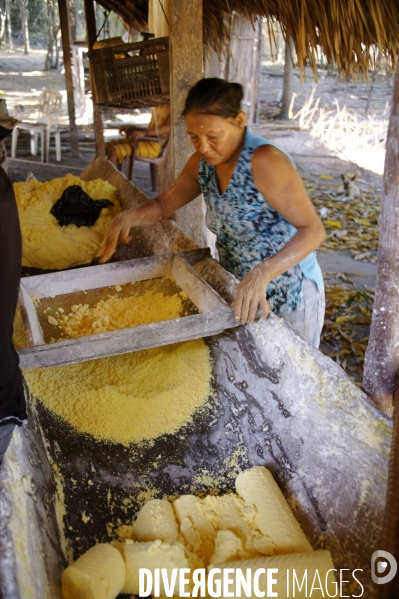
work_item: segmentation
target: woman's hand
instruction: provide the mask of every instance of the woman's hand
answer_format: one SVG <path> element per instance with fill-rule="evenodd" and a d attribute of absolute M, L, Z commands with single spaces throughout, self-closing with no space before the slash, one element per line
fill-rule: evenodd
<path fill-rule="evenodd" d="M 251 270 L 238 285 L 237 290 L 236 297 L 232 303 L 236 320 L 244 324 L 253 321 L 259 305 L 262 307 L 262 318 L 267 318 L 269 312 L 269 308 L 266 296 L 266 289 L 267 285 L 270 280 L 266 273 L 265 263 L 261 263 Z"/>
<path fill-rule="evenodd" d="M 123 243 L 127 244 L 130 240 L 129 232 L 132 226 L 132 218 L 131 211 L 129 210 L 118 215 L 111 223 L 106 232 L 102 245 L 99 259 L 99 263 L 103 263 L 109 260 L 115 252 L 119 240 Z"/>
<path fill-rule="evenodd" d="M 150 226 L 160 221 L 164 218 L 163 210 L 163 206 L 159 198 L 155 198 L 144 202 L 135 208 L 128 209 L 117 216 L 111 223 L 106 232 L 103 242 L 100 255 L 99 262 L 103 263 L 110 259 L 114 253 L 119 241 L 126 244 L 130 241 L 129 231 L 133 227 L 145 227 Z"/>
<path fill-rule="evenodd" d="M 129 232 L 132 227 L 146 227 L 168 218 L 177 210 L 196 198 L 201 192 L 198 181 L 199 157 L 198 153 L 190 157 L 190 158 L 180 174 L 167 189 L 156 198 L 144 202 L 135 208 L 129 209 L 117 216 L 112 222 L 105 235 L 100 254 L 99 262 L 103 263 L 110 259 L 116 249 L 119 240 L 124 243 L 129 243 Z"/>

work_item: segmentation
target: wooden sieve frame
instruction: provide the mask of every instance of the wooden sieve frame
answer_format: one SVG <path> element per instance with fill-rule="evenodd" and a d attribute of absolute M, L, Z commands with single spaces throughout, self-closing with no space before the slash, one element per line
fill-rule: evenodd
<path fill-rule="evenodd" d="M 131 352 L 217 334 L 227 329 L 237 326 L 232 308 L 195 270 L 192 265 L 211 255 L 209 248 L 130 260 L 23 278 L 20 285 L 19 304 L 28 347 L 18 351 L 22 368 L 31 368 L 63 365 Z M 34 303 L 33 298 L 46 298 L 81 291 L 85 291 L 162 277 L 170 274 L 201 313 L 164 321 L 50 343 L 45 343 L 42 330 Z"/>

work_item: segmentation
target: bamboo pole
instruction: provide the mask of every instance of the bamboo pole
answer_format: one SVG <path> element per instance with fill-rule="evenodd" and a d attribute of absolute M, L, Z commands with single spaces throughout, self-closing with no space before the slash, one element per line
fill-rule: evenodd
<path fill-rule="evenodd" d="M 90 67 L 91 85 L 93 105 L 94 129 L 96 152 L 97 157 L 102 158 L 106 157 L 105 147 L 102 116 L 102 109 L 96 102 L 95 83 L 91 68 Z M 97 34 L 96 31 L 96 21 L 93 0 L 84 0 L 85 13 L 86 19 L 87 35 L 89 50 L 93 49 Z"/>
<path fill-rule="evenodd" d="M 72 155 L 73 158 L 79 158 L 79 153 L 78 134 L 76 125 L 75 114 L 74 95 L 73 80 L 71 60 L 71 47 L 70 38 L 69 15 L 69 10 L 67 0 L 58 0 L 63 52 L 63 57 L 65 72 L 65 77 L 67 96 L 70 140 Z"/>
<path fill-rule="evenodd" d="M 396 71 L 391 114 L 387 137 L 380 225 L 377 278 L 375 299 L 371 326 L 370 339 L 365 357 L 365 364 L 363 384 L 364 389 L 378 406 L 388 414 L 392 414 L 394 384 L 399 365 L 399 241 L 399 62 Z"/>

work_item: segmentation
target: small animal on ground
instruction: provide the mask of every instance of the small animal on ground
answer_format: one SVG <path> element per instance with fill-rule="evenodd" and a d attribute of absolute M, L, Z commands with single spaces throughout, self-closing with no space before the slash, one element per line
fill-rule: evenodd
<path fill-rule="evenodd" d="M 343 183 L 345 201 L 361 197 L 361 193 L 358 187 L 354 182 L 356 178 L 356 175 L 347 175 L 341 174 L 341 176 Z"/>

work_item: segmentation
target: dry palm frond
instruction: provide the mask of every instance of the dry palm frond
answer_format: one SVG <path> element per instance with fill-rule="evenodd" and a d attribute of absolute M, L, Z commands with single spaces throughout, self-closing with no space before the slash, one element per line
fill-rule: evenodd
<path fill-rule="evenodd" d="M 147 31 L 148 13 L 148 0 L 99 0 L 98 4 L 99 4 L 108 10 L 114 12 L 121 17 L 125 24 L 133 30 L 140 31 Z"/>
<path fill-rule="evenodd" d="M 321 48 L 330 64 L 335 65 L 343 76 L 367 75 L 368 69 L 375 64 L 376 50 L 394 66 L 396 61 L 399 49 L 399 2 L 395 0 L 353 0 L 346 2 L 339 0 L 203 0 L 203 21 L 204 43 L 220 53 L 230 34 L 230 16 L 234 12 L 254 22 L 259 17 L 263 17 L 272 22 L 279 21 L 284 38 L 293 40 L 300 68 L 309 63 L 316 75 L 316 61 L 318 49 Z M 99 3 L 109 10 L 113 10 L 127 22 L 139 29 L 146 26 L 148 10 L 148 0 L 99 0 Z"/>

